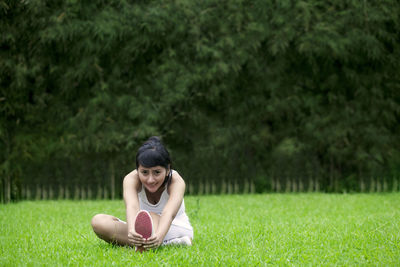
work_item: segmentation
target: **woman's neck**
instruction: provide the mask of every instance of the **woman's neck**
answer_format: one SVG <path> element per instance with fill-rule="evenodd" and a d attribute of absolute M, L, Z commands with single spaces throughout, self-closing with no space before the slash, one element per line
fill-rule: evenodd
<path fill-rule="evenodd" d="M 160 200 L 162 194 L 165 188 L 165 184 L 164 186 L 160 186 L 160 187 L 157 191 L 153 193 L 149 192 L 146 188 L 144 188 L 147 199 L 150 203 L 154 205 L 158 203 Z"/>

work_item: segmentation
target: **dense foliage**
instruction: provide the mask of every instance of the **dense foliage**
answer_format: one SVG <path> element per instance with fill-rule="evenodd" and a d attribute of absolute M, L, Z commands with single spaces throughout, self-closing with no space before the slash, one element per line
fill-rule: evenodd
<path fill-rule="evenodd" d="M 73 186 L 78 184 L 93 188 L 106 185 L 112 196 L 120 195 L 122 177 L 134 167 L 135 152 L 141 142 L 151 135 L 160 135 L 172 153 L 175 168 L 193 185 L 213 181 L 219 186 L 221 181 L 234 181 L 241 186 L 249 180 L 255 183 L 257 191 L 278 190 L 289 180 L 310 187 L 311 181 L 324 191 L 359 190 L 379 178 L 393 186 L 400 172 L 400 3 L 392 0 L 378 1 L 275 1 L 271 0 L 144 1 L 104 0 L 80 1 L 0 0 L 0 149 L 1 195 L 3 200 L 18 199 L 22 187 L 46 184 Z"/>

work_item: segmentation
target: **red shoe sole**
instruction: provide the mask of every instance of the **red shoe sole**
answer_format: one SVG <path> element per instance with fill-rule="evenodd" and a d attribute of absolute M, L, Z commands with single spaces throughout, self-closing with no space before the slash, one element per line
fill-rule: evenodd
<path fill-rule="evenodd" d="M 142 210 L 137 215 L 135 221 L 135 231 L 146 239 L 151 237 L 153 232 L 153 224 L 152 219 L 149 213 L 149 212 Z"/>

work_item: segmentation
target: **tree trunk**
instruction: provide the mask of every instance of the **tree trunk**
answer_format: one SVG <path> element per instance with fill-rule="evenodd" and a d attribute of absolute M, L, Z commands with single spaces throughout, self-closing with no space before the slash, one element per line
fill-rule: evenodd
<path fill-rule="evenodd" d="M 96 197 L 97 201 L 98 200 L 102 199 L 103 191 L 102 192 L 102 188 L 99 183 L 97 186 Z"/>
<path fill-rule="evenodd" d="M 333 191 L 334 191 L 334 181 L 333 166 L 334 168 L 333 163 L 333 158 L 334 157 L 330 156 L 330 175 L 329 173 L 330 177 L 330 190 Z"/>
<path fill-rule="evenodd" d="M 253 194 L 256 192 L 255 189 L 255 185 L 253 180 L 251 180 L 250 187 L 250 193 Z"/>
<path fill-rule="evenodd" d="M 308 192 L 313 192 L 314 190 L 314 181 L 312 176 L 310 174 L 308 185 Z"/>
<path fill-rule="evenodd" d="M 209 195 L 210 191 L 210 185 L 208 180 L 206 180 L 205 183 L 205 195 Z"/>
<path fill-rule="evenodd" d="M 221 185 L 221 194 L 226 194 L 226 185 L 224 180 L 222 180 Z"/>
<path fill-rule="evenodd" d="M 4 182 L 2 178 L 0 178 L 0 203 L 4 203 L 5 202 L 4 199 Z"/>
<path fill-rule="evenodd" d="M 239 185 L 236 179 L 234 182 L 234 193 L 237 194 L 239 193 L 240 187 L 239 189 Z"/>
<path fill-rule="evenodd" d="M 392 187 L 392 191 L 395 192 L 399 191 L 398 190 L 398 181 L 396 176 L 393 181 Z"/>
<path fill-rule="evenodd" d="M 204 186 L 203 181 L 199 181 L 198 188 L 198 195 L 203 195 L 204 193 Z"/>
<path fill-rule="evenodd" d="M 217 187 L 214 181 L 213 181 L 211 185 L 211 192 L 214 196 L 217 192 Z"/>
<path fill-rule="evenodd" d="M 300 177 L 298 188 L 298 192 L 303 192 L 304 190 L 303 178 L 302 180 Z"/>
<path fill-rule="evenodd" d="M 58 193 L 57 197 L 59 200 L 64 199 L 64 190 L 65 192 L 64 187 L 60 182 L 59 187 Z"/>
<path fill-rule="evenodd" d="M 115 198 L 115 173 L 114 162 L 111 158 L 110 165 L 110 169 L 111 175 L 110 179 L 111 187 L 110 185 L 111 193 L 111 199 L 114 200 Z"/>
<path fill-rule="evenodd" d="M 6 194 L 5 203 L 9 203 L 11 200 L 11 179 L 10 175 L 7 175 L 6 186 Z"/>
<path fill-rule="evenodd" d="M 372 176 L 370 184 L 370 191 L 371 193 L 375 192 L 376 187 L 374 178 Z"/>
<path fill-rule="evenodd" d="M 281 186 L 279 178 L 276 178 L 276 182 L 275 185 L 276 187 L 275 192 L 281 192 Z"/>
<path fill-rule="evenodd" d="M 189 195 L 194 195 L 194 189 L 193 182 L 192 182 L 190 183 L 189 183 L 188 187 Z"/>
<path fill-rule="evenodd" d="M 248 194 L 249 192 L 249 183 L 248 179 L 245 179 L 243 192 L 244 194 Z"/>

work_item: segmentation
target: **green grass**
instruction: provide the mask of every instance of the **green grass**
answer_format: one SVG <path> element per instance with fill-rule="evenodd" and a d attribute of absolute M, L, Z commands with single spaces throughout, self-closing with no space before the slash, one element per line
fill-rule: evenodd
<path fill-rule="evenodd" d="M 179 265 L 184 266 L 239 265 L 243 266 L 268 265 L 364 265 L 395 266 L 400 264 L 400 194 L 382 194 L 329 195 L 323 194 L 276 194 L 185 197 L 186 208 L 195 231 L 194 243 L 192 247 L 163 247 L 157 250 L 140 254 L 129 248 L 109 245 L 98 239 L 92 231 L 90 225 L 90 218 L 97 213 L 107 213 L 125 219 L 123 201 L 54 201 L 22 202 L 14 204 L 0 205 L 0 266 L 34 266 L 38 265 L 55 266 L 77 265 L 82 266 L 137 266 Z"/>

